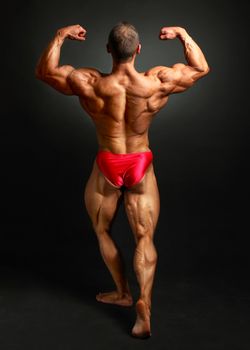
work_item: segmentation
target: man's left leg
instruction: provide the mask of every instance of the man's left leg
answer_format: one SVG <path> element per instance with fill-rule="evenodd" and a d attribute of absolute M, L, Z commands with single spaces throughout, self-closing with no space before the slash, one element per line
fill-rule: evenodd
<path fill-rule="evenodd" d="M 153 164 L 151 164 L 147 170 L 142 181 L 125 192 L 125 207 L 130 224 L 135 237 L 136 245 L 134 260 L 134 267 L 136 275 L 140 288 L 140 296 L 136 304 L 137 319 L 132 330 L 132 335 L 140 338 L 144 338 L 151 335 L 150 328 L 151 302 L 152 287 L 153 283 L 157 260 L 157 253 L 153 242 L 153 238 L 158 219 L 160 208 L 160 198 L 156 178 L 154 173 Z"/>

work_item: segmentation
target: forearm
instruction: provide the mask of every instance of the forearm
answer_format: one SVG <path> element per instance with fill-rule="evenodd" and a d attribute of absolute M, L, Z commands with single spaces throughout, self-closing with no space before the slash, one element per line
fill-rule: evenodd
<path fill-rule="evenodd" d="M 58 69 L 60 58 L 61 48 L 63 44 L 66 37 L 67 36 L 63 35 L 59 29 L 56 34 L 47 47 L 43 52 L 36 66 L 36 75 L 40 77 L 43 77 L 54 72 L 57 67 Z"/>
<path fill-rule="evenodd" d="M 194 41 L 184 28 L 178 28 L 177 31 L 177 35 L 179 39 L 180 39 L 183 45 L 184 49 L 184 54 L 187 61 L 189 65 L 190 66 L 202 72 L 210 70 L 209 69 L 209 67 L 204 55 L 202 51 L 195 41 Z"/>

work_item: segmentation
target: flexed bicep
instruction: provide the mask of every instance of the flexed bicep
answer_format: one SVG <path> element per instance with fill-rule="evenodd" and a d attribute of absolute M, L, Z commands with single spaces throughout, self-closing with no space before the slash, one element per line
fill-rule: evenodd
<path fill-rule="evenodd" d="M 171 40 L 176 38 L 180 39 L 184 49 L 184 54 L 188 64 L 178 63 L 170 67 L 159 67 L 158 77 L 162 83 L 162 89 L 168 94 L 181 92 L 192 86 L 197 80 L 206 75 L 207 75 L 210 69 L 207 62 L 205 57 L 202 51 L 198 45 L 187 32 L 184 28 L 178 27 L 162 27 L 159 34 L 159 39 L 164 40 Z"/>
<path fill-rule="evenodd" d="M 35 72 L 36 78 L 40 79 L 54 88 L 58 91 L 66 95 L 74 95 L 74 91 L 71 86 L 68 78 L 75 69 L 69 65 L 64 65 L 60 66 L 59 63 L 60 58 L 61 48 L 66 38 L 73 40 L 84 41 L 86 38 L 86 30 L 78 24 L 76 25 L 68 26 L 57 30 L 56 34 L 42 53 L 40 57 L 36 66 Z"/>
<path fill-rule="evenodd" d="M 178 63 L 170 67 L 165 67 L 160 70 L 158 74 L 158 77 L 162 84 L 163 89 L 169 94 L 171 94 L 185 91 L 193 85 L 197 80 L 203 76 L 201 72 L 191 66 L 180 63 Z"/>

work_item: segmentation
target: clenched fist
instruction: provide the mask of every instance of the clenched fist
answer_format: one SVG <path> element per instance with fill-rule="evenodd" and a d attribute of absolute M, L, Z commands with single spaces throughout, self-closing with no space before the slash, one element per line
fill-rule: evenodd
<path fill-rule="evenodd" d="M 62 28 L 57 31 L 57 34 L 63 37 L 64 38 L 68 38 L 72 40 L 77 40 L 81 41 L 86 40 L 86 33 L 87 33 L 86 29 L 85 29 L 78 24 L 77 25 L 73 25 Z"/>
<path fill-rule="evenodd" d="M 180 35 L 181 31 L 184 31 L 184 29 L 180 27 L 165 27 L 161 28 L 159 36 L 160 39 L 163 40 L 175 39 L 176 37 Z"/>

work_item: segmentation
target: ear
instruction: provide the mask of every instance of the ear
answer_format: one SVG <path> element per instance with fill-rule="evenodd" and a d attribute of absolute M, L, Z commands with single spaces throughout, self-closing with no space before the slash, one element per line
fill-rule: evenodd
<path fill-rule="evenodd" d="M 106 45 L 107 52 L 110 53 L 111 52 L 110 49 L 108 42 Z"/>
<path fill-rule="evenodd" d="M 141 48 L 141 44 L 138 44 L 136 52 L 138 54 L 140 54 Z"/>

